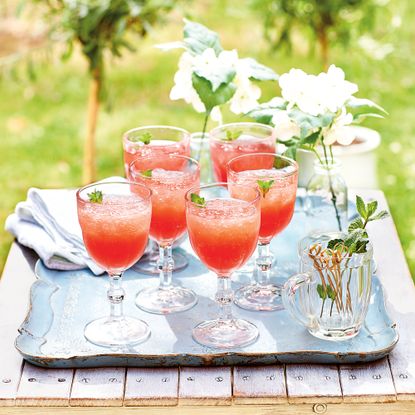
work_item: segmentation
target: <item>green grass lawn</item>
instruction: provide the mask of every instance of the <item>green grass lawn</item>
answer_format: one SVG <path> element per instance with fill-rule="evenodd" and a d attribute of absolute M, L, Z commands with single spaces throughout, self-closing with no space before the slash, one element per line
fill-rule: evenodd
<path fill-rule="evenodd" d="M 78 186 L 81 181 L 82 153 L 88 86 L 85 64 L 78 55 L 67 63 L 61 63 L 56 55 L 48 63 L 37 67 L 37 79 L 32 82 L 23 76 L 16 80 L 6 78 L 0 81 L 0 187 L 2 191 L 0 202 L 0 222 L 2 223 L 18 201 L 23 200 L 29 187 L 59 187 Z M 402 25 L 392 33 L 388 33 L 384 40 L 393 44 L 395 51 L 383 60 L 374 60 L 367 57 L 357 45 L 346 50 L 339 47 L 333 50 L 331 61 L 346 71 L 348 79 L 359 84 L 360 92 L 356 95 L 373 99 L 388 110 L 389 116 L 383 120 L 373 120 L 364 125 L 377 129 L 382 134 L 382 144 L 378 154 L 379 183 L 387 196 L 412 273 L 415 276 L 415 120 L 413 105 L 415 101 L 414 34 L 415 3 L 395 0 L 389 7 L 402 16 Z M 163 53 L 153 48 L 154 43 L 181 38 L 181 22 L 176 12 L 168 24 L 137 45 L 138 51 L 110 64 L 107 71 L 112 110 L 101 112 L 97 134 L 98 168 L 99 178 L 123 173 L 121 146 L 121 136 L 124 131 L 135 126 L 150 124 L 174 124 L 195 132 L 201 129 L 202 117 L 182 102 L 171 102 L 168 97 L 180 52 Z M 321 63 L 315 53 L 271 54 L 262 37 L 262 25 L 243 2 L 199 1 L 192 17 L 220 32 L 225 49 L 238 48 L 241 56 L 253 56 L 281 73 L 293 66 L 312 72 L 319 72 Z M 12 238 L 0 229 L 0 270 L 3 266 Z M 263 86 L 263 96 L 266 100 L 278 92 L 275 84 L 268 83 Z M 236 117 L 227 115 L 226 121 L 233 121 Z"/>

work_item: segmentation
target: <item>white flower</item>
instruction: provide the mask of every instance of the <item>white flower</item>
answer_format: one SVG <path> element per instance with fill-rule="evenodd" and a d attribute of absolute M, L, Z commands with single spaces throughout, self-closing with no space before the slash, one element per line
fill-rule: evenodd
<path fill-rule="evenodd" d="M 303 112 L 314 116 L 318 116 L 330 112 L 335 113 L 341 109 L 345 103 L 358 89 L 356 84 L 346 81 L 344 71 L 331 64 L 327 73 L 323 72 L 316 76 L 307 74 L 299 69 L 292 69 L 287 73 L 282 75 L 279 80 L 282 96 L 288 103 L 288 108 L 292 108 L 296 106 Z"/>
<path fill-rule="evenodd" d="M 345 108 L 343 106 L 341 114 L 334 120 L 331 126 L 323 129 L 323 141 L 325 145 L 331 145 L 337 142 L 342 145 L 346 146 L 352 143 L 356 136 L 355 131 L 349 126 L 353 121 L 353 114 L 347 113 Z"/>
<path fill-rule="evenodd" d="M 298 125 L 289 117 L 286 111 L 278 111 L 273 115 L 272 120 L 272 124 L 274 125 L 276 134 L 276 138 L 283 141 L 287 141 L 293 137 L 298 137 L 300 134 L 300 129 Z"/>
<path fill-rule="evenodd" d="M 248 77 L 239 77 L 237 76 L 234 81 L 237 86 L 235 93 L 230 101 L 230 110 L 235 114 L 243 114 L 247 113 L 258 106 L 258 100 L 261 95 L 261 89 L 256 85 L 252 83 Z"/>
<path fill-rule="evenodd" d="M 345 74 L 343 70 L 333 65 L 331 65 L 326 73 L 322 73 L 317 76 L 321 89 L 321 96 L 324 101 L 327 110 L 335 113 L 344 106 L 345 102 L 355 93 L 358 91 L 357 85 L 345 80 Z"/>

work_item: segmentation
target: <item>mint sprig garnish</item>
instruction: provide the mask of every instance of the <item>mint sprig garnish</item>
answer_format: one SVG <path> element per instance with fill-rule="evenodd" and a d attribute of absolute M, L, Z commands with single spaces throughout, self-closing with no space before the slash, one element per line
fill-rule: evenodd
<path fill-rule="evenodd" d="M 103 192 L 99 190 L 96 189 L 92 192 L 87 194 L 88 197 L 90 202 L 94 203 L 98 203 L 101 204 L 103 200 Z"/>
<path fill-rule="evenodd" d="M 146 145 L 150 144 L 151 140 L 153 137 L 153 135 L 149 132 L 145 132 L 140 135 L 136 137 L 133 137 L 129 138 L 130 141 L 135 142 L 139 142 L 139 141 Z"/>
<path fill-rule="evenodd" d="M 257 180 L 257 183 L 263 197 L 264 198 L 265 198 L 267 193 L 268 193 L 275 181 L 276 180 L 263 181 L 265 180 Z"/>
<path fill-rule="evenodd" d="M 242 135 L 243 131 L 233 131 L 227 130 L 226 133 L 226 139 L 225 137 L 224 141 L 233 141 L 237 139 Z"/>
<path fill-rule="evenodd" d="M 329 241 L 326 248 L 333 250 L 341 250 L 345 251 L 350 255 L 354 253 L 363 253 L 367 252 L 367 245 L 369 242 L 368 235 L 366 229 L 367 224 L 370 222 L 383 219 L 389 216 L 388 212 L 384 210 L 377 212 L 378 205 L 378 201 L 372 201 L 366 204 L 360 196 L 356 196 L 356 206 L 359 217 L 355 218 L 349 225 L 347 234 L 344 239 L 334 239 Z"/>
<path fill-rule="evenodd" d="M 148 169 L 141 172 L 141 174 L 142 176 L 150 178 L 152 177 L 152 169 Z"/>
<path fill-rule="evenodd" d="M 205 198 L 202 197 L 197 194 L 193 193 L 191 193 L 190 198 L 191 198 L 191 202 L 198 206 L 199 207 L 205 207 L 206 203 Z"/>

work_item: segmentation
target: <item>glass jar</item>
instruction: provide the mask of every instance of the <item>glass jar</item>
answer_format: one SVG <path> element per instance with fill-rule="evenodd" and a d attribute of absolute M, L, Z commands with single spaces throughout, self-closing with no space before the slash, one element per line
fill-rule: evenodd
<path fill-rule="evenodd" d="M 214 182 L 213 177 L 213 172 L 212 165 L 209 142 L 209 137 L 208 133 L 197 132 L 191 134 L 190 145 L 191 153 L 191 157 L 198 161 L 200 165 L 200 184 L 209 184 Z"/>
<path fill-rule="evenodd" d="M 314 173 L 307 185 L 306 190 L 306 196 L 304 205 L 304 209 L 309 218 L 309 223 L 310 231 L 346 231 L 348 219 L 348 193 L 346 183 L 340 173 L 341 164 L 338 160 L 334 159 L 327 162 L 316 160 L 314 163 Z"/>
<path fill-rule="evenodd" d="M 367 244 L 367 252 L 349 254 L 345 251 L 339 250 L 333 254 L 326 251 L 328 241 L 333 238 L 345 237 L 340 232 L 313 237 L 313 242 L 308 238 L 300 242 L 300 247 L 304 247 L 300 256 L 300 269 L 301 273 L 288 279 L 283 288 L 282 297 L 284 305 L 294 318 L 306 327 L 311 334 L 319 338 L 329 340 L 347 340 L 357 335 L 365 319 L 370 299 L 372 274 L 373 274 L 373 250 L 371 245 Z"/>

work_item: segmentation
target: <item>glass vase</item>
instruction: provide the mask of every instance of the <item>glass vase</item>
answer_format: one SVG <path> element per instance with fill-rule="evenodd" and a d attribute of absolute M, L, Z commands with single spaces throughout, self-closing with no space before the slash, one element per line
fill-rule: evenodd
<path fill-rule="evenodd" d="M 325 161 L 316 160 L 314 163 L 314 173 L 307 185 L 304 209 L 306 213 L 310 218 L 309 222 L 313 229 L 308 229 L 311 231 L 346 231 L 348 220 L 348 192 L 346 183 L 340 173 L 341 164 L 338 160 L 334 159 Z"/>
<path fill-rule="evenodd" d="M 209 138 L 208 133 L 197 132 L 191 134 L 191 157 L 198 161 L 200 166 L 200 184 L 208 184 L 213 183 L 213 172 L 212 165 L 209 142 Z"/>

